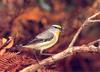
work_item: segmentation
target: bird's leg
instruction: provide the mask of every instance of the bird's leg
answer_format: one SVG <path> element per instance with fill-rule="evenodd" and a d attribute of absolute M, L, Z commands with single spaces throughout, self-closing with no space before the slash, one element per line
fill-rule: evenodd
<path fill-rule="evenodd" d="M 44 49 L 40 50 L 40 54 L 42 55 L 46 55 L 51 56 L 55 54 L 43 53 L 44 50 L 42 50 Z"/>

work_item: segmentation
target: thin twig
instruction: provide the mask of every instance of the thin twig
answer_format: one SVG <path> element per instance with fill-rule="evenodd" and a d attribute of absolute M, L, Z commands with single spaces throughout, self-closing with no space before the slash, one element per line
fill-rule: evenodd
<path fill-rule="evenodd" d="M 97 40 L 96 40 L 92 42 L 91 42 L 87 45 L 92 45 L 98 42 L 100 42 L 100 39 L 99 39 Z"/>
<path fill-rule="evenodd" d="M 100 11 L 96 13 L 88 18 L 88 21 L 93 19 L 95 17 L 100 14 Z"/>
<path fill-rule="evenodd" d="M 68 47 L 69 48 L 73 46 L 77 39 L 83 28 L 90 22 L 100 22 L 100 20 L 92 20 L 92 18 L 93 18 L 100 14 L 100 12 L 99 12 L 95 13 L 95 14 L 91 16 L 86 20 L 85 21 L 82 25 L 78 30 L 74 36 L 71 42 Z"/>
<path fill-rule="evenodd" d="M 89 20 L 89 22 L 100 22 L 100 20 Z"/>
<path fill-rule="evenodd" d="M 87 23 L 89 21 L 86 20 L 83 24 L 78 30 L 76 34 L 74 36 L 71 42 L 68 47 L 69 48 L 73 46 L 79 35 L 82 30 Z"/>

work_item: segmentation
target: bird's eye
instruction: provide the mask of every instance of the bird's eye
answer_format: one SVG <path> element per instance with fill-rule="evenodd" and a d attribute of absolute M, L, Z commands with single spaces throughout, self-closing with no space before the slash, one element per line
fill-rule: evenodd
<path fill-rule="evenodd" d="M 61 29 L 61 26 L 57 25 L 53 25 L 51 26 L 57 29 Z"/>
<path fill-rule="evenodd" d="M 53 27 L 60 30 L 61 30 L 61 28 L 57 27 Z"/>
<path fill-rule="evenodd" d="M 53 27 L 56 28 L 58 29 L 58 27 Z"/>

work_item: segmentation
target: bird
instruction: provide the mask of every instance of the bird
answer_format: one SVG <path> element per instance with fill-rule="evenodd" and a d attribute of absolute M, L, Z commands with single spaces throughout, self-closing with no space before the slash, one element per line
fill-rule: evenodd
<path fill-rule="evenodd" d="M 56 44 L 58 40 L 62 30 L 62 26 L 59 24 L 54 24 L 52 25 L 46 30 L 41 33 L 40 33 L 31 41 L 27 44 L 21 47 L 34 49 L 36 50 L 39 50 L 41 55 L 42 53 L 43 55 L 43 51 L 51 47 Z"/>

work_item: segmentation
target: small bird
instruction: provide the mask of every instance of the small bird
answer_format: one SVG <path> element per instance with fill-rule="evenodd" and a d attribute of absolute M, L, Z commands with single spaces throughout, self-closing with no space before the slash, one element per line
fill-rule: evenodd
<path fill-rule="evenodd" d="M 50 28 L 39 34 L 30 42 L 29 43 L 29 44 L 23 46 L 23 47 L 28 48 L 34 49 L 37 50 L 41 51 L 40 52 L 41 55 L 42 53 L 45 49 L 47 49 L 51 47 L 55 44 L 56 44 L 57 40 L 58 41 L 62 28 L 62 26 L 57 24 L 55 24 L 50 27 Z"/>

